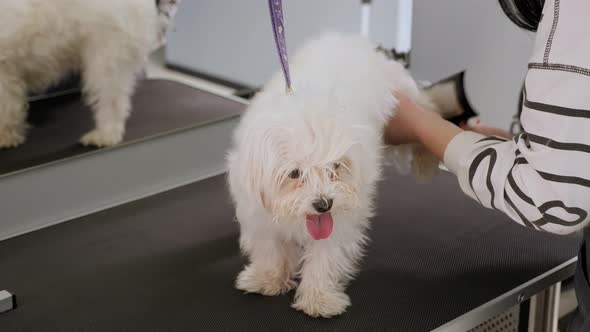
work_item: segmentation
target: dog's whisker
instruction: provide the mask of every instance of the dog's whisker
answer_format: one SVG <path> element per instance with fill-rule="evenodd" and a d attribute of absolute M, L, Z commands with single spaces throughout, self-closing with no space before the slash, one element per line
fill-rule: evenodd
<path fill-rule="evenodd" d="M 352 171 L 352 170 L 348 164 L 347 162 L 342 162 L 340 165 L 347 171 L 351 173 Z"/>

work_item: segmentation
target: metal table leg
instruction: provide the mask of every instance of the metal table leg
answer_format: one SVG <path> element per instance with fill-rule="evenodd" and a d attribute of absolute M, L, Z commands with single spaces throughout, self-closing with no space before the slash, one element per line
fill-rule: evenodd
<path fill-rule="evenodd" d="M 561 288 L 561 283 L 557 283 L 538 294 L 532 299 L 531 314 L 529 328 L 529 332 L 553 332 L 557 331 L 557 326 L 559 318 L 559 303 Z"/>

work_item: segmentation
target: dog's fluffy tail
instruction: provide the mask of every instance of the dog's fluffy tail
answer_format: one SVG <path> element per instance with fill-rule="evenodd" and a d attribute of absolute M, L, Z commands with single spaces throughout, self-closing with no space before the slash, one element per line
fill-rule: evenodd
<path fill-rule="evenodd" d="M 427 180 L 435 176 L 439 171 L 439 159 L 434 155 L 421 144 L 405 144 L 407 145 L 393 146 L 388 146 L 385 148 L 384 157 L 385 164 L 393 166 L 397 169 L 400 174 L 405 175 L 411 174 L 417 178 L 423 180 Z"/>
<path fill-rule="evenodd" d="M 395 166 L 401 174 L 406 175 L 410 173 L 419 179 L 426 180 L 431 178 L 438 174 L 440 162 L 437 157 L 433 154 L 424 146 L 418 143 L 395 146 L 386 146 L 384 154 L 384 159 L 386 164 Z M 436 106 L 424 92 L 419 93 L 415 102 L 422 107 L 438 114 L 441 114 Z"/>

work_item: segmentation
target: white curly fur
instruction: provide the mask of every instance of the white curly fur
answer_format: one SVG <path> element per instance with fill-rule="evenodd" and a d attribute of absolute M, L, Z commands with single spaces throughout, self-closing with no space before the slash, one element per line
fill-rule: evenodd
<path fill-rule="evenodd" d="M 282 75 L 278 72 L 255 98 L 243 116 L 234 136 L 233 146 L 228 155 L 228 180 L 241 229 L 240 246 L 250 262 L 237 277 L 236 286 L 240 290 L 268 295 L 282 294 L 297 286 L 296 279 L 300 279 L 293 307 L 312 316 L 329 317 L 340 314 L 351 304 L 345 292 L 346 285 L 354 276 L 367 239 L 366 233 L 373 210 L 373 200 L 380 175 L 384 149 L 382 141 L 383 128 L 393 115 L 397 101 L 391 92 L 402 91 L 422 104 L 428 102 L 403 66 L 375 52 L 375 46 L 362 37 L 327 33 L 305 44 L 293 58 L 291 64 L 294 92 L 287 96 Z M 311 205 L 320 197 L 333 197 L 332 213 L 335 228 L 329 238 L 315 241 L 306 230 L 306 215 L 316 213 Z M 404 162 L 403 155 L 422 174 L 432 173 L 439 165 L 435 158 L 415 146 L 394 149 L 398 162 Z M 295 180 L 287 176 L 295 169 L 300 170 L 300 178 Z M 421 155 L 411 158 L 418 150 Z"/>
<path fill-rule="evenodd" d="M 93 108 L 95 128 L 80 139 L 83 144 L 102 147 L 117 144 L 123 139 L 125 123 L 130 111 L 130 100 L 136 77 L 151 51 L 158 47 L 172 11 L 178 1 L 172 0 L 163 0 L 158 11 L 155 0 L 102 0 L 98 1 L 80 0 L 1 0 L 0 5 L 0 148 L 14 147 L 24 142 L 28 126 L 26 122 L 27 98 L 28 94 L 42 92 L 68 75 L 80 72 L 83 78 L 83 90 L 86 102 Z"/>

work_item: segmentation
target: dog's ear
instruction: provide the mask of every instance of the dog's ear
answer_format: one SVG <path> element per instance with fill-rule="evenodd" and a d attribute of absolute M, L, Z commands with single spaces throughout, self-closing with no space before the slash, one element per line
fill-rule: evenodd
<path fill-rule="evenodd" d="M 236 148 L 229 153 L 228 158 L 229 179 L 230 188 L 233 196 L 247 197 L 255 201 L 266 209 L 270 207 L 269 196 L 265 189 L 269 184 L 268 174 L 271 170 L 266 168 L 273 167 L 268 162 L 264 162 L 268 160 L 267 152 L 262 142 L 253 136 L 248 142 L 241 142 L 237 144 Z"/>

